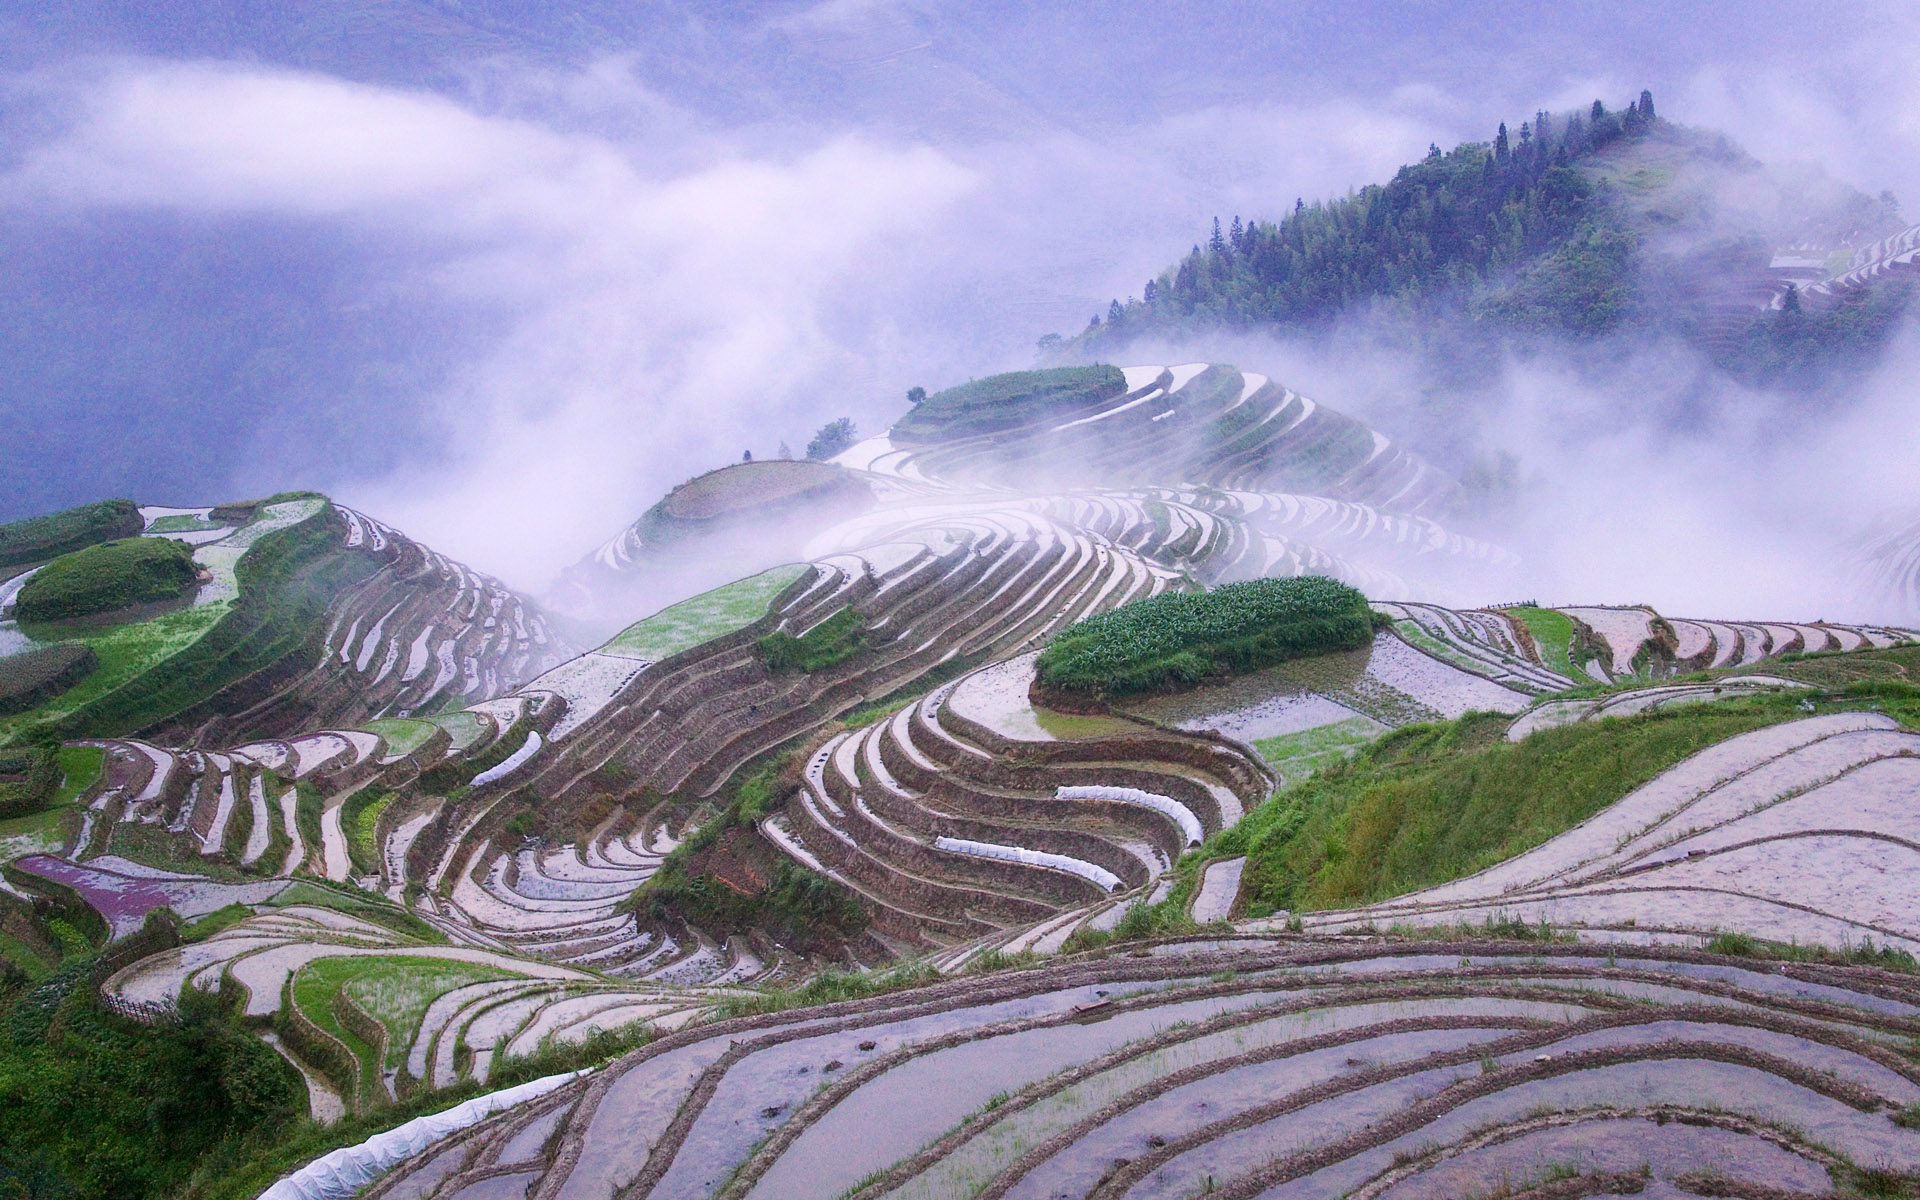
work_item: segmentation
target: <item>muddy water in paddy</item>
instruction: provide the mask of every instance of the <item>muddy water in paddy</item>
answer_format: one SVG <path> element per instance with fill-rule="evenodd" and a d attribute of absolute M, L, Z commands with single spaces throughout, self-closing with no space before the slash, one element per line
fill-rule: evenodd
<path fill-rule="evenodd" d="M 524 1200 L 531 1185 L 538 1177 L 536 1173 L 519 1173 L 510 1175 L 497 1176 L 471 1184 L 454 1194 L 449 1200 Z"/>
<path fill-rule="evenodd" d="M 1164 986 L 1085 985 L 1080 987 L 796 1040 L 755 1052 L 738 1062 L 729 1072 L 694 1125 L 655 1193 L 678 1198 L 712 1195 L 756 1144 L 790 1117 L 790 1110 L 837 1076 L 904 1045 L 1003 1021 L 1067 1013 L 1108 993 L 1108 999 Z M 861 1131 L 861 1145 L 886 1139 L 890 1146 L 902 1129 L 918 1128 L 920 1105 L 946 1103 L 957 1091 L 980 1093 L 959 1111 L 969 1111 L 995 1091 L 1027 1081 L 1019 1056 L 1005 1062 L 991 1057 L 979 1079 L 970 1081 L 942 1074 L 933 1097 L 911 1096 L 911 1103 L 889 1113 L 883 1127 Z M 1098 1040 L 1098 1031 L 1123 1019 L 1091 1025 L 1057 1027 L 1026 1039 L 1027 1053 L 1055 1055 L 1079 1044 L 1076 1034 Z M 1153 1011 L 1168 1014 L 1178 1007 L 1185 1016 L 1166 1016 L 1161 1023 L 1190 1018 L 1205 1004 L 1257 1004 L 1259 996 L 1170 1006 Z M 782 1194 L 761 1188 L 756 1196 L 833 1194 L 808 1187 Z M 918 1147 L 923 1138 L 882 1159 L 882 1165 Z M 844 1064 L 831 1073 L 824 1068 L 831 1060 Z M 874 1049 L 861 1051 L 860 1043 L 870 1041 Z M 1057 1067 L 1045 1066 L 1037 1073 L 1048 1074 Z"/>
<path fill-rule="evenodd" d="M 1346 1136 L 1354 1130 L 1386 1120 L 1421 1099 L 1479 1071 L 1477 1064 L 1422 1071 L 1366 1090 L 1314 1104 L 1279 1119 L 1230 1134 L 1178 1156 L 1142 1180 L 1127 1194 L 1130 1200 L 1176 1200 L 1197 1191 L 1209 1175 L 1220 1182 L 1258 1167 L 1272 1158 Z M 1267 1074 L 1265 1091 L 1253 1084 L 1258 1074 L 1245 1077 L 1248 1085 L 1230 1100 L 1222 1092 L 1203 1095 L 1208 1107 L 1189 1119 L 1188 1127 L 1223 1118 L 1316 1080 L 1309 1078 L 1297 1084 L 1285 1075 Z M 1162 1121 L 1172 1121 L 1179 1109 L 1161 1109 Z M 1349 1052 L 1330 1056 L 1334 1065 L 1343 1067 Z M 1112 1166 L 1112 1156 L 1096 1163 L 1102 1173 Z M 1021 1200 L 1048 1195 L 1021 1191 Z"/>
<path fill-rule="evenodd" d="M 1706 1169 L 1737 1180 L 1820 1194 L 1832 1186 L 1827 1170 L 1818 1164 L 1762 1140 L 1719 1129 L 1638 1119 L 1613 1119 L 1543 1130 L 1457 1156 L 1414 1178 L 1388 1188 L 1380 1200 L 1455 1200 L 1459 1197 L 1491 1194 L 1501 1187 L 1549 1177 L 1548 1172 L 1569 1166 L 1582 1173 L 1629 1172 L 1650 1166 L 1654 1179 L 1641 1198 L 1693 1196 L 1670 1186 L 1674 1175 Z"/>
<path fill-rule="evenodd" d="M 1524 1084 L 1462 1105 L 1424 1127 L 1322 1171 L 1262 1193 L 1261 1200 L 1293 1200 L 1342 1194 L 1389 1167 L 1397 1153 L 1413 1154 L 1434 1143 L 1449 1144 L 1487 1126 L 1518 1121 L 1539 1108 L 1568 1109 L 1604 1105 L 1627 1108 L 1658 1102 L 1729 1111 L 1792 1127 L 1813 1142 L 1839 1150 L 1858 1162 L 1911 1170 L 1920 1163 L 1920 1134 L 1894 1126 L 1883 1113 L 1863 1113 L 1819 1094 L 1751 1068 L 1706 1060 L 1677 1060 L 1620 1064 Z M 1130 1198 L 1165 1194 L 1134 1189 Z"/>
<path fill-rule="evenodd" d="M 1128 704 L 1124 711 L 1187 730 L 1212 730 L 1244 742 L 1284 735 L 1355 718 L 1361 714 L 1307 688 L 1294 673 L 1271 667 L 1217 684 L 1207 685 L 1171 696 L 1157 697 Z M 1364 673 L 1365 659 L 1343 655 L 1336 658 L 1330 682 L 1350 687 Z"/>
<path fill-rule="evenodd" d="M 1392 1035 L 1365 1039 L 1264 1064 L 1228 1069 L 1122 1114 L 1035 1171 L 1013 1194 L 1038 1197 L 1082 1193 L 1120 1157 L 1134 1157 L 1148 1149 L 1150 1137 L 1169 1138 L 1216 1117 L 1221 1100 L 1228 1096 L 1271 1096 L 1350 1070 L 1349 1059 L 1374 1064 L 1496 1038 L 1510 1032 L 1501 1022 L 1523 1015 L 1563 1021 L 1583 1014 L 1568 1006 L 1480 1000 L 1358 1005 L 1281 1017 L 1253 1026 L 1220 1032 L 1134 1059 L 1083 1081 L 982 1132 L 940 1164 L 891 1194 L 890 1200 L 924 1200 L 967 1193 L 969 1185 L 992 1176 L 1023 1153 L 1133 1089 L 1188 1067 L 1227 1059 L 1293 1040 L 1404 1018 L 1427 1016 L 1485 1017 L 1486 1028 Z"/>

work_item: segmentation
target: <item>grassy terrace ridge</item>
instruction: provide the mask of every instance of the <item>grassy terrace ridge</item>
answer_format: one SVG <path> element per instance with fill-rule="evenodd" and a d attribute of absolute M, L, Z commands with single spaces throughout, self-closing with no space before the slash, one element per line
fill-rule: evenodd
<path fill-rule="evenodd" d="M 771 601 L 810 568 L 803 564 L 788 564 L 730 583 L 671 606 L 628 627 L 601 647 L 601 653 L 657 661 L 744 626 L 764 615 Z"/>
<path fill-rule="evenodd" d="M 1585 679 L 1585 673 L 1573 664 L 1571 656 L 1574 631 L 1571 618 L 1555 610 L 1528 605 L 1504 609 L 1504 614 L 1522 623 L 1534 642 L 1540 659 L 1547 667 L 1571 678 Z"/>
<path fill-rule="evenodd" d="M 1282 791 L 1183 860 L 1183 869 L 1217 856 L 1248 855 L 1241 900 L 1248 916 L 1338 908 L 1379 901 L 1472 874 L 1547 841 L 1591 816 L 1699 750 L 1751 730 L 1807 716 L 1805 692 L 1773 693 L 1573 724 L 1532 734 L 1517 744 L 1504 740 L 1511 715 L 1472 712 L 1459 719 L 1404 727 Z M 1865 684 L 1820 696 L 1817 712 L 1877 707 L 1913 727 L 1920 726 L 1920 688 L 1904 687 L 1902 697 L 1887 698 L 1888 684 Z"/>
<path fill-rule="evenodd" d="M 1082 367 L 1064 367 L 1000 374 L 964 384 L 930 395 L 893 426 L 891 436 L 899 444 L 930 443 L 1001 431 L 1049 416 L 1065 416 L 1125 393 L 1125 377 L 1119 368 L 1106 364 Z"/>
<path fill-rule="evenodd" d="M 134 502 L 128 499 L 111 499 L 0 525 L 0 569 L 48 560 L 102 541 L 134 536 L 141 532 L 144 523 Z"/>
<path fill-rule="evenodd" d="M 0 719 L 0 745 L 39 720 L 54 721 L 78 711 L 137 678 L 194 643 L 223 618 L 232 607 L 231 602 L 216 602 L 171 612 L 148 621 L 100 629 L 78 629 L 64 634 L 68 639 L 88 645 L 97 655 L 98 666 L 85 679 L 32 710 Z"/>
<path fill-rule="evenodd" d="M 1285 579 L 1266 578 L 1231 584 L 1203 593 L 1167 593 L 1082 620 L 1059 634 L 1037 660 L 1037 680 L 1042 691 L 1067 696 L 1103 697 L 1177 691 L 1211 677 L 1257 670 L 1286 660 L 1364 646 L 1372 637 L 1377 618 L 1361 592 L 1324 576 L 1304 576 Z"/>
<path fill-rule="evenodd" d="M 662 515 L 679 520 L 711 520 L 736 512 L 763 509 L 801 495 L 847 482 L 848 474 L 843 468 L 826 463 L 794 459 L 767 459 L 733 464 L 696 477 L 672 489 L 657 507 Z"/>
<path fill-rule="evenodd" d="M 134 537 L 102 543 L 67 554 L 46 565 L 23 586 L 16 599 L 16 618 L 23 622 L 59 621 L 116 611 L 140 604 L 178 598 L 194 583 L 198 573 L 189 547 L 171 540 Z"/>

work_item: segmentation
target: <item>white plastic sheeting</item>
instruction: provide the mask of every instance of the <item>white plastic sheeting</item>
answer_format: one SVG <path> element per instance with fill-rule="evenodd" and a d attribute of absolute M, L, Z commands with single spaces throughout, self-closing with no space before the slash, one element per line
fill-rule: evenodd
<path fill-rule="evenodd" d="M 1204 841 L 1204 830 L 1199 820 L 1188 806 L 1170 797 L 1130 787 L 1101 785 L 1058 786 L 1055 797 L 1062 799 L 1096 799 L 1145 807 L 1169 816 L 1179 824 L 1189 845 L 1197 845 Z"/>
<path fill-rule="evenodd" d="M 941 836 L 934 841 L 938 849 L 975 856 L 1063 870 L 1090 880 L 1110 892 L 1119 888 L 1123 882 L 1118 875 L 1096 864 L 1061 854 L 1032 850 L 1027 848 Z"/>
<path fill-rule="evenodd" d="M 477 787 L 506 777 L 535 756 L 543 747 L 542 736 L 536 731 L 529 731 L 526 741 L 506 759 L 494 767 L 480 773 L 472 779 L 472 786 Z"/>
<path fill-rule="evenodd" d="M 447 1110 L 419 1118 L 372 1137 L 358 1145 L 332 1151 L 269 1187 L 258 1200 L 342 1200 L 357 1194 L 380 1175 L 448 1135 L 475 1124 L 493 1113 L 547 1093 L 586 1071 L 549 1076 L 475 1098 Z"/>

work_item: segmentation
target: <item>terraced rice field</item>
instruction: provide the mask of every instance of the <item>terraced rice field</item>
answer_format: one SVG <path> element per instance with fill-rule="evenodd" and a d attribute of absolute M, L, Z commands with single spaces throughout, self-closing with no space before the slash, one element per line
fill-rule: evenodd
<path fill-rule="evenodd" d="M 1902 1050 L 1920 1013 L 1911 979 L 1872 971 L 1808 967 L 1764 968 L 1690 951 L 1639 949 L 1606 956 L 1580 947 L 1484 943 L 1336 944 L 1245 939 L 1161 942 L 1150 955 L 1088 959 L 682 1031 L 416 1156 L 368 1194 L 474 1199 L 537 1186 L 539 1196 L 786 1197 L 1453 1196 L 1487 1194 L 1518 1179 L 1577 1178 L 1591 1195 L 1680 1185 L 1715 1171 L 1736 1189 L 1788 1185 L 1820 1193 L 1867 1170 L 1920 1169 L 1920 1134 L 1889 1119 L 1920 1098 L 1920 1070 Z"/>

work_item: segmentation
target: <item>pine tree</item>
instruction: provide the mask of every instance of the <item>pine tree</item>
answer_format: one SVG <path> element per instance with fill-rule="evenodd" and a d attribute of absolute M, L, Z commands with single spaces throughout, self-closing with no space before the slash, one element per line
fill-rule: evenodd
<path fill-rule="evenodd" d="M 1503 122 L 1499 125 L 1495 143 L 1494 157 L 1496 162 L 1503 165 L 1508 162 L 1510 154 L 1509 138 L 1507 128 Z"/>
<path fill-rule="evenodd" d="M 1107 322 L 1112 323 L 1121 320 L 1123 310 L 1121 305 L 1117 298 L 1110 301 L 1110 305 L 1107 315 Z"/>
<path fill-rule="evenodd" d="M 1245 232 L 1240 216 L 1236 214 L 1232 220 L 1229 237 L 1231 246 L 1237 251 L 1243 248 Z"/>
<path fill-rule="evenodd" d="M 1639 114 L 1643 121 L 1650 123 L 1655 119 L 1654 101 L 1650 90 L 1643 89 L 1639 101 Z"/>
<path fill-rule="evenodd" d="M 1144 284 L 1143 295 L 1144 303 L 1151 305 L 1155 302 L 1158 294 L 1158 287 L 1155 280 L 1150 279 Z"/>
<path fill-rule="evenodd" d="M 1217 216 L 1213 220 L 1212 234 L 1209 243 L 1209 250 L 1217 255 L 1225 250 L 1225 243 L 1220 222 Z"/>
<path fill-rule="evenodd" d="M 1797 284 L 1789 282 L 1782 304 L 1782 312 L 1789 315 L 1799 315 L 1802 311 L 1802 299 Z"/>
<path fill-rule="evenodd" d="M 1607 112 L 1601 100 L 1596 98 L 1592 104 L 1590 112 L 1590 119 L 1594 122 L 1598 122 L 1606 118 Z"/>
<path fill-rule="evenodd" d="M 921 403 L 926 399 L 927 393 L 924 387 L 920 386 L 914 386 L 908 390 L 907 395 L 910 404 L 917 405 Z"/>

